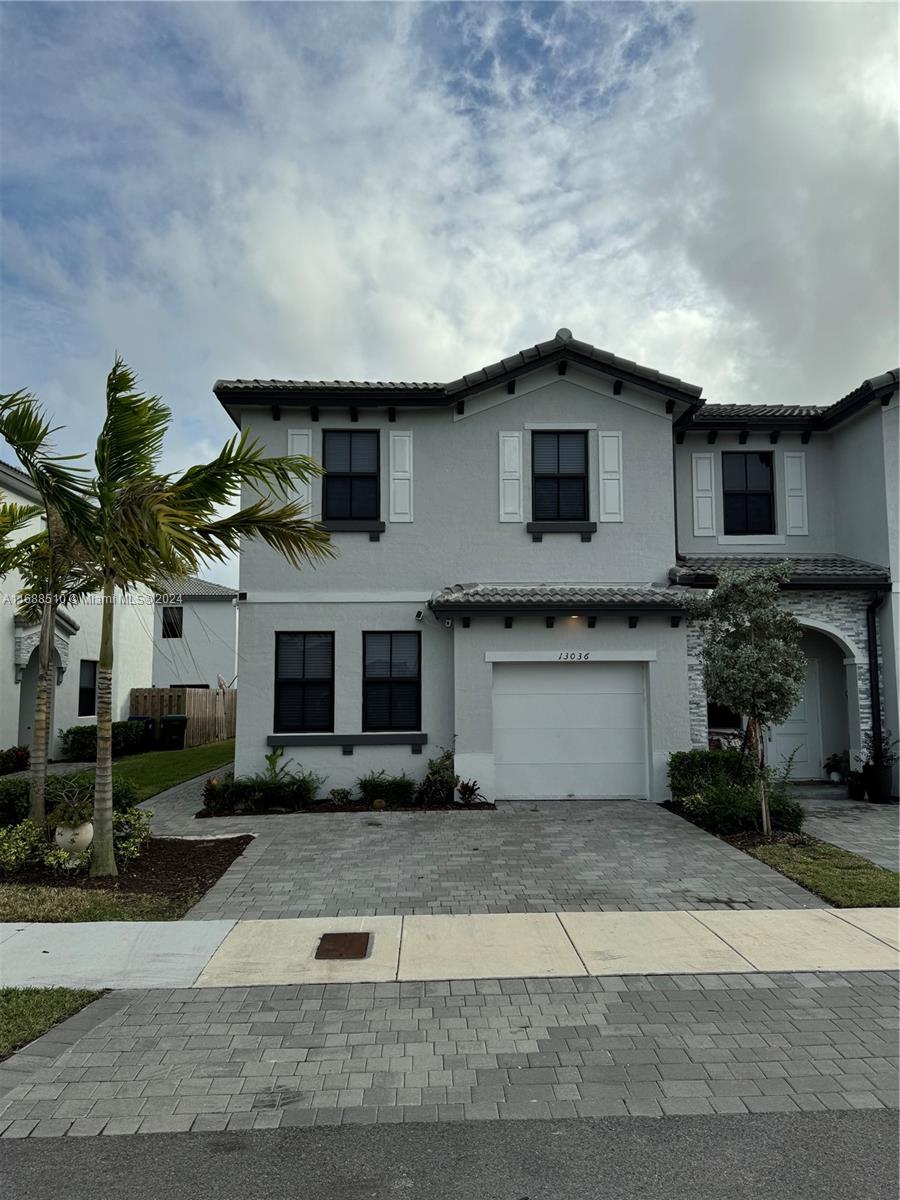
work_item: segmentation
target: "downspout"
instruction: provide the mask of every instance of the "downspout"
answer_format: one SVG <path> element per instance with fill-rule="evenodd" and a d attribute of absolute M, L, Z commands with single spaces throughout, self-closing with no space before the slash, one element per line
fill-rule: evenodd
<path fill-rule="evenodd" d="M 866 609 L 867 643 L 870 701 L 872 717 L 873 750 L 876 762 L 880 762 L 883 746 L 883 734 L 878 656 L 876 614 L 884 602 L 885 592 L 874 593 Z"/>

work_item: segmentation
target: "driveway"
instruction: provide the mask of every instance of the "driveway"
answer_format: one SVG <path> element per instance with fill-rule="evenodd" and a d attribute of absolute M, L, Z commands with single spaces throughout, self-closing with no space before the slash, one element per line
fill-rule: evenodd
<path fill-rule="evenodd" d="M 843 788 L 811 787 L 797 786 L 796 795 L 808 813 L 804 831 L 815 837 L 853 852 L 881 866 L 896 870 L 900 861 L 900 809 L 896 806 L 849 800 Z"/>
<path fill-rule="evenodd" d="M 748 908 L 824 908 L 824 902 L 769 868 L 656 805 L 636 802 L 530 802 L 501 804 L 496 811 L 463 813 L 362 813 L 225 818 L 194 821 L 203 780 L 190 782 L 148 803 L 156 812 L 154 833 L 204 837 L 253 831 L 258 837 L 189 914 L 190 919 L 243 919 L 365 915 Z"/>

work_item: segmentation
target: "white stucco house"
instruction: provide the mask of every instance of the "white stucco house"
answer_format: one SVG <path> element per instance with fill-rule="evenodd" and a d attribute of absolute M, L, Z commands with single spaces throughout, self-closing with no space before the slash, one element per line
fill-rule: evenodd
<path fill-rule="evenodd" d="M 667 757 L 674 750 L 706 745 L 709 714 L 693 629 L 683 613 L 687 589 L 710 586 L 724 563 L 793 562 L 784 602 L 804 624 L 809 667 L 803 699 L 785 727 L 771 731 L 773 758 L 795 752 L 795 777 L 821 778 L 828 753 L 859 750 L 864 730 L 898 729 L 898 371 L 867 380 L 845 398 L 812 406 L 706 404 L 700 387 L 601 351 L 561 329 L 549 340 L 447 383 L 219 380 L 213 392 L 235 422 L 275 453 L 310 453 L 327 472 L 301 496 L 331 533 L 338 558 L 298 572 L 260 543 L 247 543 L 240 558 L 241 704 L 237 737 L 237 773 L 257 771 L 271 746 L 343 787 L 371 769 L 422 775 L 427 754 L 454 744 L 457 770 L 492 798 L 665 798 Z"/>
<path fill-rule="evenodd" d="M 58 730 L 96 722 L 96 674 L 99 655 L 102 608 L 98 596 L 59 611 L 54 644 L 56 683 L 51 720 L 50 758 L 59 756 Z M 0 749 L 15 745 L 30 745 L 38 669 L 37 652 L 40 630 L 17 614 L 17 596 L 23 582 L 15 571 L 0 579 Z M 150 687 L 153 656 L 153 596 L 143 588 L 117 601 L 114 646 L 113 711 L 115 720 L 127 718 L 131 687 Z M 0 500 L 32 504 L 40 500 L 26 475 L 12 466 L 0 462 Z"/>
<path fill-rule="evenodd" d="M 237 590 L 195 577 L 166 580 L 164 593 L 158 593 L 154 616 L 153 687 L 183 686 L 216 689 L 220 677 L 229 686 L 234 686 L 238 674 L 237 657 Z"/>

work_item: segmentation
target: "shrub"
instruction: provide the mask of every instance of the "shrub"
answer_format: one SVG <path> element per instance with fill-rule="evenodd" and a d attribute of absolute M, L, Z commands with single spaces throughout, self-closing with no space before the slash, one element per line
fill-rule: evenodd
<path fill-rule="evenodd" d="M 16 825 L 27 818 L 29 810 L 29 779 L 0 780 L 0 827 Z M 90 773 L 76 773 L 68 775 L 49 774 L 46 781 L 45 802 L 46 810 L 49 815 L 55 806 L 64 799 L 72 799 L 72 788 L 78 788 L 81 794 L 89 797 L 92 806 L 94 776 Z M 134 807 L 140 799 L 137 789 L 131 781 L 113 776 L 113 806 L 115 811 L 122 811 Z"/>
<path fill-rule="evenodd" d="M 697 793 L 684 797 L 681 802 L 684 813 L 695 823 L 712 833 L 722 835 L 761 832 L 762 824 L 758 792 L 753 786 L 720 780 Z M 789 796 L 786 785 L 779 779 L 770 779 L 769 804 L 773 831 L 800 832 L 805 814 L 801 805 Z"/>
<path fill-rule="evenodd" d="M 453 802 L 455 790 L 459 781 L 454 769 L 454 753 L 452 748 L 443 748 L 436 757 L 429 760 L 425 777 L 418 790 L 418 798 L 426 807 L 430 805 L 446 805 Z"/>
<path fill-rule="evenodd" d="M 15 746 L 0 751 L 0 775 L 7 774 L 28 769 L 30 764 L 30 752 L 28 746 Z"/>
<path fill-rule="evenodd" d="M 231 779 L 227 777 L 209 779 L 204 787 L 203 802 L 206 816 L 218 816 L 245 813 L 258 814 L 277 809 L 293 812 L 314 804 L 325 778 L 313 772 L 300 769 L 288 775 L 282 773 L 276 778 L 261 775 Z"/>
<path fill-rule="evenodd" d="M 328 799 L 335 805 L 342 805 L 349 804 L 352 799 L 352 790 L 344 788 L 332 788 L 328 795 Z"/>
<path fill-rule="evenodd" d="M 711 750 L 695 749 L 688 751 L 675 752 L 669 756 L 668 769 L 668 778 L 673 799 L 678 800 L 704 792 L 709 786 L 732 783 L 749 787 L 754 781 L 754 762 L 751 754 L 745 755 L 743 760 L 739 751 L 735 749 Z"/>
<path fill-rule="evenodd" d="M 48 848 L 45 829 L 41 824 L 26 820 L 6 828 L 0 828 L 0 872 L 13 873 L 35 863 L 40 862 Z"/>
<path fill-rule="evenodd" d="M 150 825 L 153 811 L 135 808 L 113 812 L 113 833 L 115 854 L 119 862 L 131 860 L 139 856 L 150 838 Z"/>
<path fill-rule="evenodd" d="M 417 792 L 416 782 L 403 773 L 397 776 L 391 776 L 382 770 L 362 777 L 356 782 L 362 800 L 369 805 L 378 800 L 383 800 L 387 806 L 398 807 L 408 807 L 415 803 Z"/>
<path fill-rule="evenodd" d="M 63 757 L 68 761 L 77 761 L 90 762 L 96 761 L 96 724 L 74 726 L 59 732 Z M 140 753 L 147 749 L 145 726 L 143 721 L 129 721 L 112 722 L 112 754 L 114 758 Z"/>
<path fill-rule="evenodd" d="M 475 803 L 485 799 L 481 792 L 477 781 L 469 781 L 461 780 L 458 785 L 458 790 L 459 798 L 464 806 L 470 806 Z"/>

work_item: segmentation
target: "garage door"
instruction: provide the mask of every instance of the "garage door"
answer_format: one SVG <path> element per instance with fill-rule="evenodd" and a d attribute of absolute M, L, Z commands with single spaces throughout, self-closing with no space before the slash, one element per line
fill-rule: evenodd
<path fill-rule="evenodd" d="M 568 663 L 546 662 L 493 664 L 493 704 L 495 785 L 498 798 L 595 798 L 646 797 L 647 784 L 644 667 L 637 663 Z"/>

